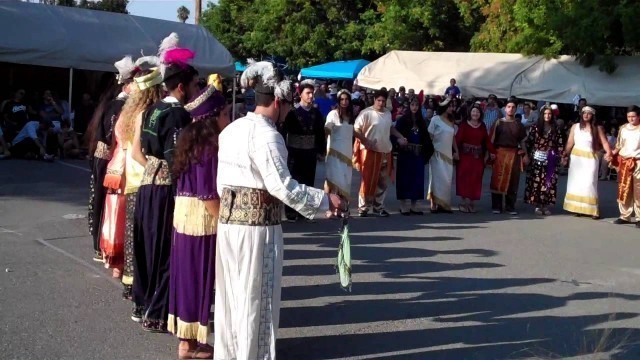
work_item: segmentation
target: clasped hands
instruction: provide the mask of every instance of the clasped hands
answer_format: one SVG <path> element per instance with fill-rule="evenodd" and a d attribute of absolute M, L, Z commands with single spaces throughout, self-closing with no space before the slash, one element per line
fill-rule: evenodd
<path fill-rule="evenodd" d="M 330 211 L 337 214 L 338 215 L 340 215 L 344 213 L 348 213 L 349 209 L 348 208 L 348 202 L 345 198 L 341 196 L 336 194 L 328 193 L 327 196 L 328 196 L 329 204 Z"/>

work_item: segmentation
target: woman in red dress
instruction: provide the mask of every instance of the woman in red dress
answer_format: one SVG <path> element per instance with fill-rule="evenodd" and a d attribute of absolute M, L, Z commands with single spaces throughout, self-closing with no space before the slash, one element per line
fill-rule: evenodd
<path fill-rule="evenodd" d="M 483 113 L 480 105 L 474 104 L 471 108 L 469 115 L 468 120 L 461 123 L 456 134 L 456 140 L 460 153 L 456 173 L 456 194 L 462 198 L 462 202 L 459 207 L 460 211 L 466 213 L 475 213 L 476 211 L 474 202 L 480 199 L 482 190 L 483 173 L 485 166 L 485 159 L 488 152 L 492 159 L 494 151 L 491 143 L 489 140 L 488 132 L 483 121 Z"/>

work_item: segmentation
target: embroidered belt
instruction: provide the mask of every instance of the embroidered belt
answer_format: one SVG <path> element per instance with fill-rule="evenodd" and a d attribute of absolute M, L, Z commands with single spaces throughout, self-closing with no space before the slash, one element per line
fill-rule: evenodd
<path fill-rule="evenodd" d="M 221 196 L 220 205 L 219 222 L 223 224 L 228 224 L 252 226 L 270 226 L 279 225 L 281 221 L 283 207 L 282 202 L 270 194 L 265 190 L 242 187 L 236 187 L 232 188 L 224 188 Z"/>
<path fill-rule="evenodd" d="M 106 160 L 111 160 L 112 155 L 110 151 L 109 146 L 103 142 L 99 141 L 97 143 L 96 149 L 94 153 L 94 157 Z"/>
<path fill-rule="evenodd" d="M 287 134 L 287 146 L 297 149 L 308 150 L 315 148 L 315 135 L 299 135 Z"/>
<path fill-rule="evenodd" d="M 480 158 L 482 154 L 483 150 L 484 149 L 480 146 L 464 143 L 463 142 L 461 152 L 464 154 L 471 155 L 475 158 Z"/>
<path fill-rule="evenodd" d="M 151 184 L 156 185 L 171 185 L 172 183 L 171 175 L 168 164 L 165 160 L 159 159 L 152 156 L 147 156 L 147 163 L 144 170 L 141 182 L 141 185 L 147 185 Z"/>

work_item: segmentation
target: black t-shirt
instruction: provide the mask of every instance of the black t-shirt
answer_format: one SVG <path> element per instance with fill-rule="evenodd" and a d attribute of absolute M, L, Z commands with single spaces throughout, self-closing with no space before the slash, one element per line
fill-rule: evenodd
<path fill-rule="evenodd" d="M 26 103 L 22 102 L 17 102 L 12 100 L 5 103 L 3 110 L 3 113 L 8 117 L 11 122 L 15 123 L 16 127 L 20 129 L 28 122 L 28 107 Z"/>

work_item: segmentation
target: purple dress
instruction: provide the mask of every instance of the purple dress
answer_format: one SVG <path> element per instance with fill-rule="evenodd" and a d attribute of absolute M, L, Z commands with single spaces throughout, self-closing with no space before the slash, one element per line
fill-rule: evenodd
<path fill-rule="evenodd" d="M 192 339 L 206 345 L 209 332 L 209 319 L 212 302 L 215 277 L 215 258 L 217 218 L 210 215 L 205 206 L 204 200 L 219 199 L 216 186 L 217 158 L 215 151 L 210 151 L 199 163 L 190 165 L 187 171 L 181 174 L 178 179 L 173 224 L 174 228 L 171 255 L 168 330 L 179 338 L 186 340 Z"/>

